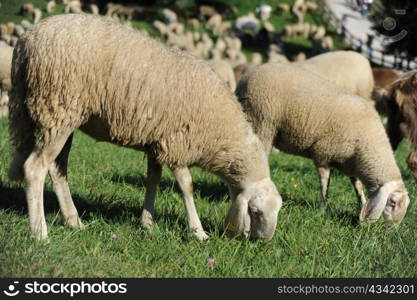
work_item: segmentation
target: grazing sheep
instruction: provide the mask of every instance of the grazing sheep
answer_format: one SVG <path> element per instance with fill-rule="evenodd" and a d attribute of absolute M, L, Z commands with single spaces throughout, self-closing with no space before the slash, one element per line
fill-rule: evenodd
<path fill-rule="evenodd" d="M 409 201 L 408 195 L 383 126 L 377 113 L 369 102 L 340 88 L 319 76 L 293 64 L 287 65 L 268 63 L 254 68 L 244 75 L 238 84 L 236 93 L 256 133 L 264 145 L 268 154 L 273 146 L 282 151 L 312 159 L 319 171 L 322 193 L 322 203 L 325 203 L 329 183 L 330 167 L 336 168 L 351 178 L 357 192 L 358 179 L 366 186 L 370 197 L 367 202 L 364 195 L 357 194 L 362 203 L 360 220 L 377 221 L 383 212 L 386 222 L 400 223 L 406 212 Z"/>
<path fill-rule="evenodd" d="M 390 142 L 393 149 L 395 151 L 404 137 L 406 137 L 410 139 L 412 145 L 410 153 L 407 159 L 408 166 L 415 180 L 417 181 L 417 102 L 416 98 L 417 92 L 417 71 L 411 71 L 403 75 L 397 80 L 389 86 L 387 91 L 384 95 L 383 100 L 387 107 L 388 116 L 387 131 Z"/>
<path fill-rule="evenodd" d="M 21 24 L 24 29 L 27 30 L 33 26 L 33 24 L 29 21 L 24 19 L 24 20 L 21 21 Z"/>
<path fill-rule="evenodd" d="M 256 11 L 259 15 L 262 21 L 267 21 L 270 17 L 271 16 L 272 8 L 270 5 L 263 3 L 256 7 Z"/>
<path fill-rule="evenodd" d="M 195 31 L 199 30 L 200 26 L 200 22 L 196 18 L 192 18 L 188 20 L 187 21 L 187 25 L 188 25 Z"/>
<path fill-rule="evenodd" d="M 152 24 L 157 30 L 161 36 L 166 36 L 168 32 L 168 29 L 166 24 L 158 20 L 155 20 Z"/>
<path fill-rule="evenodd" d="M 10 178 L 16 180 L 25 178 L 30 225 L 33 234 L 42 240 L 48 236 L 43 207 L 43 189 L 45 177 L 49 171 L 66 222 L 73 227 L 82 227 L 70 194 L 66 174 L 67 160 L 74 130 L 78 128 L 99 141 L 106 141 L 145 152 L 148 157 L 148 179 L 141 224 L 148 228 L 152 224 L 156 189 L 160 179 L 162 166 L 167 165 L 173 172 L 182 190 L 190 229 L 200 241 L 207 238 L 195 209 L 192 191 L 192 181 L 188 166 L 198 166 L 219 176 L 228 184 L 232 202 L 226 221 L 227 233 L 234 235 L 250 233 L 252 237 L 271 238 L 275 230 L 278 212 L 281 206 L 281 198 L 270 178 L 267 158 L 262 145 L 247 122 L 239 104 L 234 95 L 206 63 L 182 51 L 171 49 L 131 28 L 119 24 L 107 18 L 85 14 L 65 14 L 45 19 L 24 34 L 17 44 L 12 64 L 13 84 L 9 105 L 10 115 L 9 129 L 12 143 L 15 149 L 14 158 L 9 171 Z M 45 64 L 45 54 L 49 60 Z"/>
<path fill-rule="evenodd" d="M 296 56 L 295 56 L 293 60 L 294 62 L 298 62 L 305 61 L 307 58 L 306 54 L 303 52 L 298 53 Z"/>
<path fill-rule="evenodd" d="M 176 23 L 178 22 L 178 19 L 176 13 L 169 9 L 165 8 L 162 11 L 163 17 L 165 21 L 169 24 Z"/>
<path fill-rule="evenodd" d="M 235 23 L 236 28 L 240 31 L 247 34 L 254 36 L 259 31 L 260 27 L 260 21 L 257 19 L 253 13 L 249 13 L 248 15 L 245 15 L 238 18 L 237 19 Z"/>
<path fill-rule="evenodd" d="M 18 37 L 20 37 L 25 31 L 24 27 L 21 25 L 16 25 L 14 32 L 14 36 L 15 35 Z"/>
<path fill-rule="evenodd" d="M 11 66 L 13 51 L 13 47 L 11 47 L 7 44 L 3 42 L 0 42 L 0 86 L 2 86 L 2 90 L 9 90 L 11 86 Z"/>
<path fill-rule="evenodd" d="M 371 66 L 368 60 L 362 55 L 356 52 L 350 51 L 336 51 L 318 55 L 304 61 L 293 63 L 309 71 L 319 75 L 354 94 L 361 96 L 363 98 L 370 100 L 373 88 L 374 88 L 374 81 Z"/>
<path fill-rule="evenodd" d="M 53 0 L 52 0 L 48 2 L 46 8 L 46 12 L 49 13 L 53 13 L 51 12 L 55 11 L 56 7 L 56 2 Z"/>
<path fill-rule="evenodd" d="M 233 93 L 236 87 L 236 83 L 234 74 L 232 66 L 226 61 L 218 59 L 213 59 L 208 62 L 210 66 L 220 77 L 227 85 L 231 90 Z"/>
<path fill-rule="evenodd" d="M 252 55 L 251 60 L 251 64 L 255 65 L 259 65 L 262 64 L 263 60 L 262 55 L 260 53 L 256 52 L 255 51 Z"/>
<path fill-rule="evenodd" d="M 277 8 L 280 10 L 284 13 L 289 13 L 290 11 L 290 6 L 288 4 L 282 3 L 283 4 L 279 4 L 278 3 Z"/>
<path fill-rule="evenodd" d="M 33 23 L 36 24 L 41 20 L 42 16 L 42 12 L 39 8 L 35 8 L 33 11 L 32 15 L 33 19 Z"/>
<path fill-rule="evenodd" d="M 22 15 L 31 15 L 35 7 L 34 6 L 32 3 L 25 3 L 24 5 L 23 3 L 20 9 L 21 16 Z"/>
<path fill-rule="evenodd" d="M 97 5 L 95 4 L 89 4 L 89 6 L 88 7 L 91 13 L 91 14 L 95 15 L 99 15 L 99 9 Z"/>

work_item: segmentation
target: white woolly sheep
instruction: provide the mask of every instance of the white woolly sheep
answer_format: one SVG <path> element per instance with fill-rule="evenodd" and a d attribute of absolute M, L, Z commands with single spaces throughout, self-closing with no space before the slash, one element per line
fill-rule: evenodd
<path fill-rule="evenodd" d="M 169 24 L 173 23 L 177 23 L 177 16 L 175 12 L 169 9 L 165 8 L 162 11 L 163 17 L 165 21 Z"/>
<path fill-rule="evenodd" d="M 33 21 L 34 24 L 38 23 L 41 20 L 42 16 L 42 12 L 39 8 L 35 8 L 32 13 Z"/>
<path fill-rule="evenodd" d="M 0 87 L 1 85 L 3 90 L 6 90 L 10 89 L 11 85 L 11 66 L 13 51 L 13 47 L 11 47 L 7 44 L 3 42 L 0 42 Z"/>
<path fill-rule="evenodd" d="M 303 68 L 319 75 L 354 94 L 361 96 L 363 98 L 370 100 L 374 86 L 374 82 L 372 70 L 370 63 L 364 56 L 356 52 L 350 51 L 334 51 L 319 55 L 318 55 L 304 61 L 295 63 Z"/>
<path fill-rule="evenodd" d="M 55 11 L 56 7 L 56 2 L 53 0 L 49 1 L 48 2 L 46 8 L 46 12 L 49 13 L 51 13 Z"/>
<path fill-rule="evenodd" d="M 323 204 L 326 200 L 331 166 L 336 168 L 351 178 L 357 192 L 360 181 L 367 187 L 370 198 L 367 202 L 365 195 L 357 194 L 362 203 L 360 221 L 377 221 L 383 212 L 386 222 L 400 223 L 405 215 L 409 201 L 408 195 L 384 128 L 377 113 L 369 102 L 338 87 L 329 81 L 294 64 L 285 65 L 269 63 L 250 69 L 238 83 L 236 93 L 256 133 L 264 145 L 267 153 L 271 152 L 272 145 L 284 152 L 312 159 L 319 171 Z"/>
<path fill-rule="evenodd" d="M 256 7 L 256 11 L 259 15 L 262 21 L 267 21 L 270 17 L 271 16 L 272 8 L 270 5 L 263 3 Z"/>
<path fill-rule="evenodd" d="M 9 106 L 10 122 L 9 131 L 15 151 L 9 174 L 11 180 L 25 179 L 31 232 L 37 237 L 43 239 L 48 238 L 43 206 L 43 188 L 45 177 L 49 171 L 66 223 L 74 227 L 83 227 L 72 199 L 66 178 L 67 160 L 74 130 L 78 128 L 97 140 L 106 141 L 145 152 L 148 157 L 148 179 L 141 223 L 147 228 L 152 225 L 155 195 L 161 175 L 162 166 L 167 165 L 173 172 L 182 190 L 190 229 L 200 241 L 207 238 L 195 209 L 192 191 L 192 178 L 187 166 L 198 166 L 219 176 L 228 184 L 232 202 L 225 224 L 228 233 L 232 235 L 243 234 L 268 239 L 273 236 L 282 199 L 270 178 L 268 162 L 262 145 L 247 122 L 240 106 L 234 95 L 206 63 L 184 52 L 168 48 L 157 41 L 140 34 L 134 29 L 115 23 L 112 19 L 86 14 L 66 14 L 44 19 L 21 37 L 16 47 L 12 65 L 13 83 Z"/>
<path fill-rule="evenodd" d="M 99 15 L 99 9 L 97 5 L 95 4 L 89 4 L 88 9 L 89 7 L 90 12 L 94 15 Z"/>

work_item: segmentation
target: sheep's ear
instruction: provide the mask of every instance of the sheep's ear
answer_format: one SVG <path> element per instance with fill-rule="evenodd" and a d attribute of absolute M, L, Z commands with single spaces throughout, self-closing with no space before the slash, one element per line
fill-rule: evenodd
<path fill-rule="evenodd" d="M 250 232 L 250 218 L 248 210 L 248 199 L 244 195 L 240 194 L 232 203 L 228 213 L 226 217 L 225 224 L 226 234 L 230 237 L 235 237 L 239 236 L 243 234 L 244 237 L 248 237 Z"/>
<path fill-rule="evenodd" d="M 367 222 L 376 222 L 381 216 L 387 203 L 390 192 L 389 188 L 384 184 L 377 192 L 374 196 L 370 198 L 362 208 L 360 216 L 360 220 L 362 223 Z"/>

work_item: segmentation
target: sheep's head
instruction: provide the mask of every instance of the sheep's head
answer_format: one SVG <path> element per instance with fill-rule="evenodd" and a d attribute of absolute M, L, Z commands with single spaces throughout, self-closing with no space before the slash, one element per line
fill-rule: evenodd
<path fill-rule="evenodd" d="M 269 240 L 273 237 L 276 227 L 278 213 L 282 205 L 282 200 L 274 184 L 269 177 L 260 181 L 254 183 L 248 184 L 244 188 L 237 190 L 230 188 L 230 192 L 232 200 L 232 204 L 226 218 L 226 231 L 229 236 L 233 237 L 242 235 L 246 237 L 250 234 L 251 238 L 260 238 Z"/>
<path fill-rule="evenodd" d="M 408 194 L 402 181 L 393 181 L 384 184 L 377 190 L 373 197 L 370 198 L 362 209 L 360 217 L 361 222 L 374 222 L 378 220 L 383 213 L 385 221 L 387 225 L 399 225 L 404 217 L 406 213 L 410 200 L 409 199 Z"/>

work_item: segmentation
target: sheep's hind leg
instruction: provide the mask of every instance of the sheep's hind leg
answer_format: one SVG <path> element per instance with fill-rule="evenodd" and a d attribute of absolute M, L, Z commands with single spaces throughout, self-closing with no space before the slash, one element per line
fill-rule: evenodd
<path fill-rule="evenodd" d="M 321 205 L 322 209 L 326 210 L 327 208 L 327 203 L 328 189 L 330 181 L 330 168 L 326 167 L 317 167 L 318 173 L 320 178 L 321 192 L 322 199 L 321 200 Z"/>
<path fill-rule="evenodd" d="M 192 178 L 189 169 L 184 167 L 185 168 L 176 168 L 171 170 L 174 174 L 182 192 L 185 206 L 187 214 L 189 229 L 200 241 L 204 241 L 208 239 L 208 236 L 205 232 L 203 228 L 195 206 L 193 195 L 193 191 Z"/>
<path fill-rule="evenodd" d="M 144 206 L 141 217 L 141 224 L 145 229 L 150 229 L 153 223 L 154 208 L 154 204 L 156 195 L 157 188 L 160 182 L 162 170 L 162 167 L 152 156 L 148 155 L 147 178 L 146 192 L 145 197 Z"/>
<path fill-rule="evenodd" d="M 53 163 L 49 166 L 49 173 L 53 182 L 53 186 L 56 193 L 62 214 L 67 225 L 73 228 L 78 228 L 83 229 L 84 227 L 79 217 L 78 213 L 71 196 L 69 187 L 67 179 L 67 170 L 68 158 L 71 147 L 72 142 L 73 134 L 71 134 L 60 153 Z"/>
<path fill-rule="evenodd" d="M 364 192 L 362 183 L 359 179 L 354 177 L 350 177 L 351 182 L 353 186 L 357 197 L 361 204 L 361 207 L 364 207 L 366 203 L 366 197 Z"/>
<path fill-rule="evenodd" d="M 59 134 L 49 143 L 40 148 L 36 147 L 29 156 L 24 164 L 24 170 L 26 185 L 26 199 L 28 204 L 29 220 L 31 232 L 37 238 L 42 240 L 47 239 L 47 228 L 44 211 L 44 202 L 43 195 L 45 178 L 50 166 L 61 151 L 70 134 Z"/>

